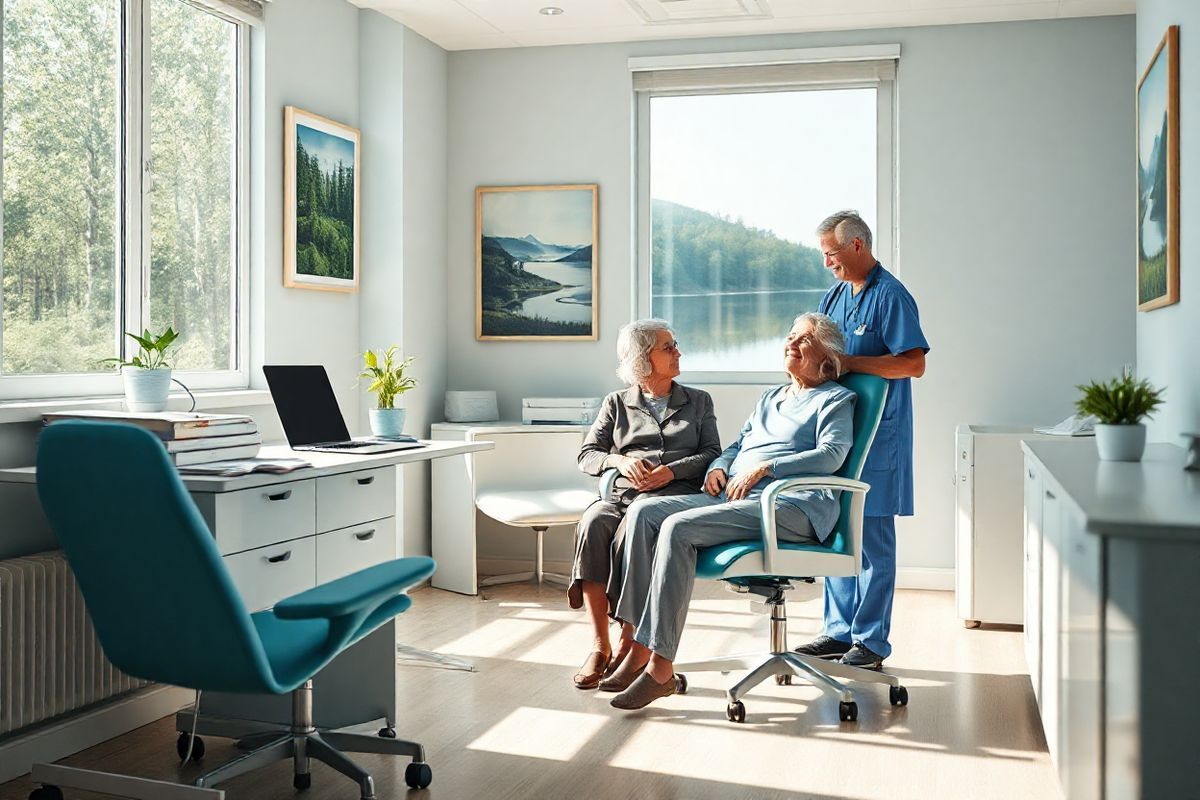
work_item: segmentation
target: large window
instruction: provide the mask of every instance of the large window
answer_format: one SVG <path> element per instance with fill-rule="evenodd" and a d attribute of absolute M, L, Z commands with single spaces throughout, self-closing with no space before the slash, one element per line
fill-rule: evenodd
<path fill-rule="evenodd" d="M 29 397 L 120 392 L 118 375 L 101 359 L 133 353 L 122 331 L 176 327 L 182 339 L 172 363 L 190 386 L 246 386 L 244 298 L 244 169 L 246 25 L 183 0 L 5 0 L 3 4 L 3 164 L 2 317 L 0 321 L 0 397 Z"/>
<path fill-rule="evenodd" d="M 683 371 L 704 380 L 736 379 L 759 380 L 782 369 L 782 340 L 796 315 L 813 310 L 834 279 L 825 268 L 814 229 L 832 211 L 857 209 L 876 232 L 876 255 L 890 263 L 890 135 L 883 128 L 890 125 L 891 84 L 881 89 L 878 71 L 858 76 L 840 66 L 832 78 L 820 75 L 820 65 L 805 65 L 791 74 L 753 68 L 674 70 L 634 82 L 639 91 L 639 314 L 665 318 L 673 325 L 683 353 Z"/>

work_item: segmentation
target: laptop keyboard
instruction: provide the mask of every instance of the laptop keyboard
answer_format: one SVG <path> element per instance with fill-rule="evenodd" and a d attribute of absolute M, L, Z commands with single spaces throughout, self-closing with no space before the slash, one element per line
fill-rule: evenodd
<path fill-rule="evenodd" d="M 320 444 L 316 446 L 328 449 L 353 449 L 370 446 L 378 444 L 377 442 L 360 442 L 353 441 L 349 442 L 341 442 Z"/>

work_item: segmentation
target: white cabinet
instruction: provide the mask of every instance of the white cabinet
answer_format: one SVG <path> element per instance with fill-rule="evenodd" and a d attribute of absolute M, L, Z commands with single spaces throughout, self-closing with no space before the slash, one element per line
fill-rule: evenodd
<path fill-rule="evenodd" d="M 1040 708 L 1042 693 L 1041 633 L 1042 617 L 1041 597 L 1042 565 L 1042 485 L 1040 473 L 1032 464 L 1027 463 L 1025 467 L 1024 496 L 1024 578 L 1023 582 L 1024 634 L 1025 654 L 1034 694 Z"/>
<path fill-rule="evenodd" d="M 1086 530 L 1080 513 L 1070 504 L 1063 504 L 1059 520 L 1059 531 L 1062 544 L 1063 571 L 1061 589 L 1060 671 L 1059 676 L 1061 751 L 1059 760 L 1060 776 L 1065 795 L 1070 800 L 1092 800 L 1101 796 L 1102 772 L 1101 752 L 1103 687 L 1102 682 L 1102 643 L 1103 635 L 1101 554 L 1104 540 Z"/>
<path fill-rule="evenodd" d="M 1041 576 L 1040 585 L 1041 615 L 1040 636 L 1041 692 L 1038 705 L 1050 756 L 1057 769 L 1061 769 L 1062 749 L 1060 684 L 1062 543 L 1060 504 L 1057 486 L 1043 477 L 1041 506 Z"/>

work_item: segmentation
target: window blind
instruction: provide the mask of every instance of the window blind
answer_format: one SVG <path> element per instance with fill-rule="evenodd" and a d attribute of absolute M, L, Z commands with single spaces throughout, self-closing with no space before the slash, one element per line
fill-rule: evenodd
<path fill-rule="evenodd" d="M 784 88 L 895 80 L 896 60 L 892 58 L 881 59 L 700 67 L 692 68 L 636 69 L 632 74 L 634 92 L 671 94 L 676 93 L 718 91 L 736 89 L 780 89 Z"/>
<path fill-rule="evenodd" d="M 254 25 L 261 25 L 264 17 L 264 0 L 184 0 L 192 5 L 221 15 L 234 20 Z"/>

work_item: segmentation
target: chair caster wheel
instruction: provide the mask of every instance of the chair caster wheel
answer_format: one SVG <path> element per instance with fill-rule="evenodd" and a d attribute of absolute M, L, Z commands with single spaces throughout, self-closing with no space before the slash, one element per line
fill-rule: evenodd
<path fill-rule="evenodd" d="M 792 685 L 792 680 L 793 676 L 789 674 L 784 675 L 775 675 L 775 681 L 777 685 Z"/>
<path fill-rule="evenodd" d="M 312 777 L 311 773 L 306 773 L 302 774 L 294 774 L 293 779 L 293 785 L 296 790 L 306 790 L 310 788 L 312 784 Z"/>
<path fill-rule="evenodd" d="M 432 771 L 430 766 L 426 763 L 411 762 L 406 768 L 405 773 L 405 782 L 409 787 L 421 789 L 428 787 L 432 781 Z"/>
<path fill-rule="evenodd" d="M 740 701 L 736 701 L 727 705 L 726 713 L 727 715 L 727 720 L 734 722 L 741 723 L 745 722 L 745 705 Z"/>
<path fill-rule="evenodd" d="M 64 796 L 62 790 L 58 787 L 54 785 L 44 785 L 33 790 L 28 796 L 28 800 L 64 800 Z"/>
<path fill-rule="evenodd" d="M 394 739 L 398 737 L 395 729 L 391 727 L 384 727 L 379 730 L 377 735 L 381 738 Z"/>
<path fill-rule="evenodd" d="M 892 686 L 889 691 L 889 698 L 892 706 L 906 706 L 909 700 L 907 688 L 903 686 Z"/>
<path fill-rule="evenodd" d="M 839 716 L 841 721 L 848 721 L 852 722 L 857 720 L 858 710 L 856 702 L 839 702 Z"/>
<path fill-rule="evenodd" d="M 676 694 L 687 694 L 688 682 L 686 676 L 682 674 L 675 674 L 674 677 Z"/>
<path fill-rule="evenodd" d="M 193 739 L 193 744 L 191 750 L 191 761 L 197 762 L 201 760 L 205 753 L 205 747 L 203 739 L 199 736 L 193 737 L 188 733 L 184 732 L 179 735 L 176 744 L 178 758 L 182 761 L 187 755 L 189 739 Z"/>

